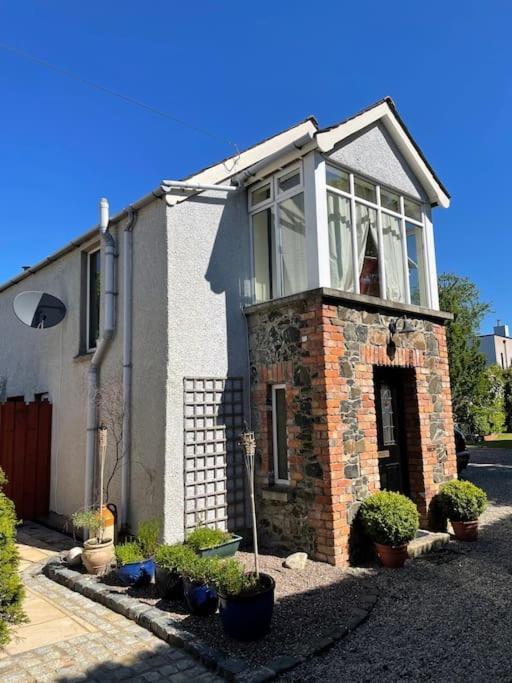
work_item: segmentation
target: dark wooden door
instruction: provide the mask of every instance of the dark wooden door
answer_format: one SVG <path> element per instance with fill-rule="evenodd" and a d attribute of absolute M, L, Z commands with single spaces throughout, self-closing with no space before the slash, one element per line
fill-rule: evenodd
<path fill-rule="evenodd" d="M 32 520 L 46 516 L 49 510 L 50 482 L 51 424 L 52 407 L 47 401 L 37 402 L 32 403 L 14 402 L 0 404 L 0 468 L 5 472 L 8 482 L 4 492 L 15 504 L 18 519 Z"/>
<path fill-rule="evenodd" d="M 382 371 L 376 375 L 376 403 L 380 486 L 382 490 L 398 491 L 405 494 L 409 493 L 409 487 L 403 428 L 403 397 L 401 377 L 391 371 Z"/>

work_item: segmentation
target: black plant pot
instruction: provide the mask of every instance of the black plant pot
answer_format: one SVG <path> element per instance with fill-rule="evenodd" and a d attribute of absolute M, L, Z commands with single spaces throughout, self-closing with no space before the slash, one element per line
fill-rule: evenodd
<path fill-rule="evenodd" d="M 161 567 L 157 563 L 156 568 L 156 582 L 159 593 L 162 598 L 173 600 L 183 600 L 183 581 L 181 576 L 177 573 Z"/>
<path fill-rule="evenodd" d="M 220 616 L 223 627 L 227 635 L 238 640 L 249 641 L 261 638 L 269 631 L 273 612 L 275 583 L 273 578 L 266 574 L 260 573 L 261 588 L 255 594 L 231 597 L 219 595 L 220 602 L 219 607 Z"/>
<path fill-rule="evenodd" d="M 192 582 L 187 579 L 183 579 L 184 596 L 187 604 L 192 614 L 200 616 L 210 616 L 216 612 L 218 605 L 218 595 L 214 588 L 207 585 L 196 582 Z"/>

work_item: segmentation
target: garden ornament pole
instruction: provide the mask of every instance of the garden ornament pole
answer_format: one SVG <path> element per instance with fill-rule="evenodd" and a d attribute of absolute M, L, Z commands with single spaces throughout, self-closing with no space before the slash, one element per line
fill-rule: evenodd
<path fill-rule="evenodd" d="M 247 424 L 244 421 L 244 426 L 239 438 L 239 444 L 243 452 L 246 469 L 249 482 L 249 487 L 251 506 L 253 533 L 253 539 L 255 566 L 255 574 L 259 579 L 259 568 L 258 545 L 255 500 L 254 490 L 255 468 L 255 456 L 256 444 L 254 432 L 248 430 Z"/>
<path fill-rule="evenodd" d="M 98 429 L 99 437 L 100 480 L 99 493 L 99 508 L 100 518 L 103 523 L 103 500 L 104 492 L 103 494 L 104 482 L 104 472 L 106 459 L 107 443 L 107 438 L 108 432 L 107 427 L 103 424 L 101 424 Z M 103 528 L 101 528 L 99 533 L 103 539 Z"/>

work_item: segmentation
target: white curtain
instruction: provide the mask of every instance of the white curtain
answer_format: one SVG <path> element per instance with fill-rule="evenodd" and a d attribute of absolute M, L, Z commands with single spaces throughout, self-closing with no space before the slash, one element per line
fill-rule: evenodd
<path fill-rule="evenodd" d="M 306 243 L 304 209 L 304 194 L 300 193 L 284 201 L 279 204 L 279 222 L 281 234 L 283 282 L 283 296 L 307 290 Z"/>
<path fill-rule="evenodd" d="M 402 238 L 400 222 L 399 218 L 382 213 L 382 225 L 384 252 L 384 262 L 386 277 L 386 298 L 390 300 L 402 302 L 406 302 L 405 287 L 405 277 Z"/>
<path fill-rule="evenodd" d="M 378 249 L 378 240 L 377 223 L 376 210 L 361 204 L 356 204 L 357 222 L 357 230 L 358 262 L 359 274 L 360 276 L 363 268 L 365 255 L 367 251 L 368 236 L 371 235 L 376 249 Z M 370 254 L 377 256 L 377 253 Z"/>
<path fill-rule="evenodd" d="M 329 251 L 330 265 L 331 287 L 345 291 L 354 291 L 354 276 L 352 262 L 352 246 L 350 216 L 350 201 L 346 198 L 328 191 L 327 196 L 328 214 Z"/>

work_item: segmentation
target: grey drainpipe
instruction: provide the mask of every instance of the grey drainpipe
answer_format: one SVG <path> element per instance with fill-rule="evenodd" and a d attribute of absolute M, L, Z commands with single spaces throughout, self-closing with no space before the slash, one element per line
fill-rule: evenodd
<path fill-rule="evenodd" d="M 114 264 L 116 248 L 115 240 L 108 230 L 109 220 L 109 207 L 107 199 L 103 198 L 100 201 L 100 233 L 104 248 L 104 271 L 105 293 L 103 328 L 89 367 L 87 379 L 88 390 L 87 399 L 87 429 L 84 508 L 90 508 L 93 504 L 94 467 L 96 447 L 97 419 L 97 395 L 99 383 L 99 372 L 103 359 L 115 332 L 115 287 Z"/>
<path fill-rule="evenodd" d="M 133 229 L 137 220 L 137 213 L 131 205 L 128 209 L 128 222 L 124 229 L 123 238 L 123 420 L 122 443 L 121 476 L 121 496 L 120 517 L 121 529 L 125 531 L 129 524 L 130 510 L 130 482 L 131 460 L 131 425 L 132 421 L 131 410 L 132 384 L 132 339 L 133 333 L 132 326 L 133 282 Z"/>

